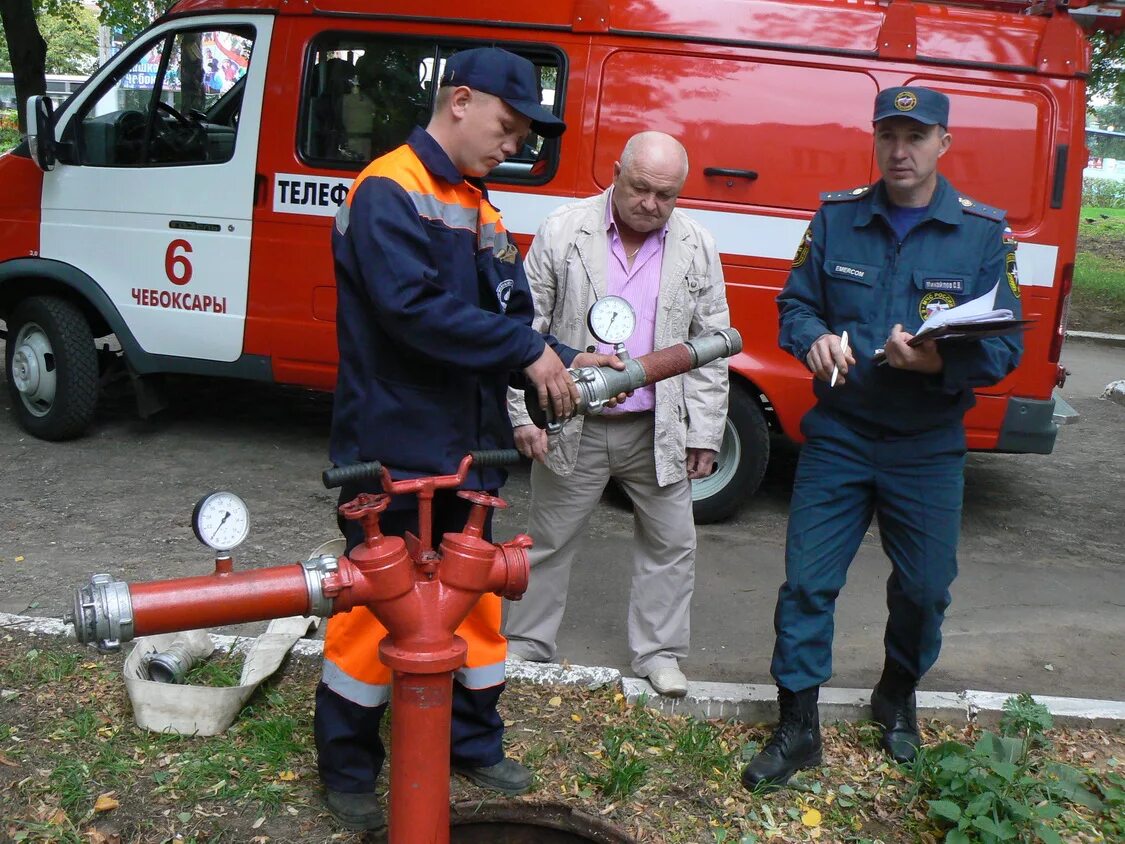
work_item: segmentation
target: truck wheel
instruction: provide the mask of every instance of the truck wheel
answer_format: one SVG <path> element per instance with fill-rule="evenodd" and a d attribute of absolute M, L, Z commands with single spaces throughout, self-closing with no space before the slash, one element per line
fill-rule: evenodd
<path fill-rule="evenodd" d="M 702 524 L 720 521 L 732 515 L 740 504 L 756 492 L 764 474 L 769 456 L 769 429 L 764 415 L 759 405 L 745 389 L 733 384 L 730 389 L 728 412 L 721 449 L 716 459 L 717 468 L 711 476 L 692 482 L 693 510 L 695 523 Z"/>
<path fill-rule="evenodd" d="M 39 438 L 52 441 L 76 437 L 92 423 L 97 402 L 99 385 L 97 355 L 90 326 L 78 308 L 68 301 L 53 297 L 35 297 L 22 302 L 14 311 L 8 321 L 8 341 L 6 345 L 5 370 L 8 388 L 19 423 L 26 431 Z"/>

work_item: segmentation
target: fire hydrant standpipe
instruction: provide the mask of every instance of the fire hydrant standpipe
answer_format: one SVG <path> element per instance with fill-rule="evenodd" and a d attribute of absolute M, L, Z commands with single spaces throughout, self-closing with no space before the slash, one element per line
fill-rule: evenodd
<path fill-rule="evenodd" d="M 472 465 L 496 466 L 519 461 L 518 451 L 473 452 L 462 460 L 456 474 L 394 481 L 378 462 L 327 470 L 322 478 L 327 487 L 380 477 L 384 494 L 361 494 L 340 508 L 343 517 L 361 522 L 365 540 L 340 559 L 325 554 L 302 564 L 236 572 L 229 553 L 220 552 L 212 575 L 130 585 L 98 573 L 76 594 L 71 615 L 78 640 L 110 651 L 136 636 L 302 615 L 329 616 L 361 606 L 367 606 L 388 631 L 379 646 L 380 659 L 392 672 L 392 722 L 389 837 L 391 844 L 448 844 L 452 673 L 466 662 L 467 644 L 454 632 L 486 591 L 517 600 L 528 587 L 530 538 L 522 534 L 500 545 L 482 539 L 489 508 L 504 506 L 502 501 L 482 492 L 458 491 L 473 504 L 463 531 L 443 535 L 439 550 L 433 548 L 432 507 L 435 490 L 459 488 Z M 615 396 L 742 351 L 741 337 L 732 328 L 626 361 L 626 368 L 592 367 L 570 371 L 580 394 L 577 413 L 595 412 Z M 394 495 L 417 495 L 420 536 L 388 537 L 380 532 L 379 516 Z M 557 428 L 561 423 L 546 419 L 528 390 L 528 406 L 537 424 Z"/>
<path fill-rule="evenodd" d="M 527 550 L 532 542 L 523 534 L 502 545 L 486 541 L 482 535 L 489 508 L 506 506 L 502 500 L 473 490 L 457 492 L 473 504 L 463 532 L 445 534 L 438 550 L 432 545 L 432 505 L 435 490 L 459 488 L 472 465 L 501 465 L 519 460 L 516 450 L 471 453 L 462 460 L 456 474 L 396 481 L 376 462 L 324 472 L 326 487 L 379 476 L 385 494 L 362 494 L 340 508 L 343 517 L 361 522 L 365 540 L 342 558 L 323 556 L 299 565 L 235 572 L 228 555 L 220 555 L 212 575 L 129 585 L 101 573 L 76 594 L 72 616 L 78 639 L 111 651 L 136 636 L 308 614 L 326 616 L 367 605 L 389 632 L 380 645 L 380 660 L 393 671 L 389 841 L 393 844 L 447 843 L 449 839 L 449 762 L 453 671 L 465 664 L 467 644 L 454 632 L 486 591 L 517 600 L 526 589 L 529 576 Z M 387 537 L 379 529 L 379 516 L 394 494 L 417 495 L 420 536 Z"/>

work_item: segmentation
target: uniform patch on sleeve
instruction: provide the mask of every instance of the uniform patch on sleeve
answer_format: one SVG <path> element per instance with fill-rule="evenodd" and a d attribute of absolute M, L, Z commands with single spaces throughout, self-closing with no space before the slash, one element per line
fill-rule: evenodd
<path fill-rule="evenodd" d="M 1010 252 L 1006 258 L 1006 276 L 1009 288 L 1016 299 L 1020 299 L 1020 291 L 1016 258 L 1015 252 Z"/>
<path fill-rule="evenodd" d="M 811 248 L 812 240 L 811 226 L 806 229 L 791 266 L 795 269 L 800 267 L 806 262 Z"/>
<path fill-rule="evenodd" d="M 1002 237 L 1004 246 L 1011 246 L 1014 250 L 1018 246 L 1018 242 L 1010 226 L 1005 226 Z"/>
<path fill-rule="evenodd" d="M 918 311 L 920 318 L 924 321 L 934 314 L 940 311 L 949 309 L 955 306 L 956 302 L 954 298 L 950 293 L 944 292 L 928 292 L 920 299 Z"/>
<path fill-rule="evenodd" d="M 496 287 L 496 299 L 502 313 L 506 313 L 514 285 L 513 280 L 504 280 Z"/>

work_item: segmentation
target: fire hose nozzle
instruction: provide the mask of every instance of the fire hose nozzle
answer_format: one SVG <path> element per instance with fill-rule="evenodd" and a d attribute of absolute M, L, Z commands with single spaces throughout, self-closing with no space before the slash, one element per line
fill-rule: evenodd
<path fill-rule="evenodd" d="M 74 595 L 73 610 L 64 617 L 64 622 L 73 624 L 77 640 L 84 644 L 93 643 L 100 652 L 114 652 L 119 650 L 122 643 L 134 639 L 134 616 L 128 583 L 117 581 L 109 574 L 99 573 L 92 576 L 89 584 L 77 590 Z"/>
<path fill-rule="evenodd" d="M 721 358 L 730 357 L 743 351 L 742 339 L 738 331 L 731 327 L 641 356 L 625 360 L 625 368 L 621 371 L 609 366 L 576 368 L 568 370 L 578 389 L 579 395 L 574 415 L 597 413 L 616 396 L 701 367 Z M 559 420 L 539 407 L 537 390 L 528 388 L 525 392 L 525 406 L 534 424 L 553 433 L 559 431 L 567 420 Z"/>

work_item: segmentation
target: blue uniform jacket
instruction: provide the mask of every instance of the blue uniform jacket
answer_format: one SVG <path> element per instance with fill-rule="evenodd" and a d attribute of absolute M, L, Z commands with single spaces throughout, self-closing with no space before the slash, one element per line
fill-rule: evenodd
<path fill-rule="evenodd" d="M 532 330 L 533 305 L 520 255 L 503 228 L 498 211 L 488 202 L 483 183 L 463 178 L 433 137 L 417 127 L 404 145 L 371 163 L 358 177 L 339 212 L 333 234 L 337 295 L 338 375 L 331 428 L 330 457 L 337 466 L 379 459 L 399 478 L 451 473 L 470 450 L 513 447 L 505 396 L 512 375 L 537 359 L 549 341 L 569 366 L 576 352 Z M 497 468 L 473 469 L 464 486 L 492 490 L 502 485 L 506 474 Z"/>
<path fill-rule="evenodd" d="M 883 184 L 822 196 L 823 203 L 805 235 L 784 288 L 779 295 L 780 346 L 804 363 L 814 341 L 826 332 L 839 335 L 846 329 L 857 365 L 849 368 L 846 384 L 833 388 L 817 379 L 813 385 L 819 406 L 834 413 L 863 433 L 909 434 L 956 423 L 974 402 L 973 388 L 997 383 L 1018 364 L 1023 342 L 1018 334 L 971 341 L 948 340 L 938 343 L 945 369 L 935 376 L 873 364 L 872 356 L 885 342 L 896 322 L 913 335 L 932 308 L 957 306 L 997 288 L 995 308 L 1010 308 L 1018 319 L 1021 313 L 1015 263 L 1015 242 L 1007 233 L 1003 212 L 962 196 L 941 176 L 924 218 L 899 242 L 889 222 L 888 202 Z"/>

